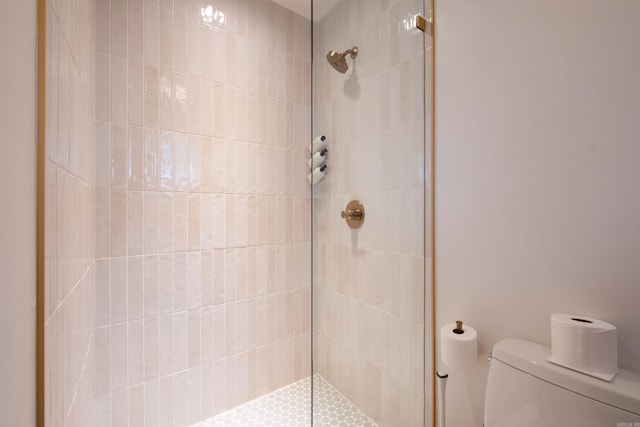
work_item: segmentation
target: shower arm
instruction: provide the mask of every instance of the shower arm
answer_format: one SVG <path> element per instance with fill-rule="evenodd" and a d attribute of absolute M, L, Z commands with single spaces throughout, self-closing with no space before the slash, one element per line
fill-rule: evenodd
<path fill-rule="evenodd" d="M 357 47 L 353 47 L 353 48 L 347 50 L 343 52 L 340 56 L 341 57 L 345 57 L 349 54 L 353 60 L 354 59 L 355 59 L 358 53 L 358 49 Z"/>

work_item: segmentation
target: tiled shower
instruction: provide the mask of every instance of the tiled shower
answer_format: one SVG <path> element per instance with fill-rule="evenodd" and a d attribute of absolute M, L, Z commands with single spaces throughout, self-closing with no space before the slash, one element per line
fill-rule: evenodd
<path fill-rule="evenodd" d="M 422 2 L 343 0 L 319 23 L 312 22 L 269 0 L 216 1 L 182 0 L 49 0 L 47 8 L 46 285 L 46 426 L 190 426 L 316 374 L 381 426 L 418 425 L 424 420 L 425 367 L 430 349 L 424 287 L 427 276 L 425 182 L 430 164 L 424 161 L 424 37 L 402 27 L 410 15 L 423 10 Z M 313 190 L 306 181 L 311 133 L 328 135 L 332 174 Z M 347 48 L 359 42 L 361 53 L 352 75 L 340 76 L 323 62 L 325 50 Z M 359 198 L 369 207 L 365 228 L 353 235 L 339 217 L 350 198 Z"/>

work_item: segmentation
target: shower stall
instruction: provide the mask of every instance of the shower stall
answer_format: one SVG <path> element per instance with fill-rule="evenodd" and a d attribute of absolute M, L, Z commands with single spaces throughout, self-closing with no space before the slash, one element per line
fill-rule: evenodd
<path fill-rule="evenodd" d="M 45 260 L 40 306 L 43 311 L 43 347 L 44 426 L 59 426 L 424 426 L 432 423 L 431 130 L 430 84 L 431 38 L 416 27 L 416 15 L 429 15 L 424 0 L 290 2 L 257 0 L 39 0 L 40 10 L 46 17 L 46 79 L 46 137 L 44 150 Z M 320 150 L 311 142 L 324 135 Z"/>

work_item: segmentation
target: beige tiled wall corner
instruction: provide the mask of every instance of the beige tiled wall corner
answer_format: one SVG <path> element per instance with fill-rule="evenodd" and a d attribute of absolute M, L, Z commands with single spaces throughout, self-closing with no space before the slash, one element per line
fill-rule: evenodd
<path fill-rule="evenodd" d="M 67 4 L 53 0 L 49 6 L 49 82 L 47 230 L 48 254 L 47 387 L 52 391 L 47 406 L 50 426 L 178 426 L 191 424 L 310 374 L 310 310 L 300 308 L 310 303 L 310 222 L 295 215 L 310 208 L 303 169 L 299 168 L 310 131 L 310 79 L 292 75 L 310 69 L 310 34 L 310 22 L 269 1 L 225 2 L 221 9 L 227 20 L 216 25 L 203 23 L 199 3 L 183 0 L 79 0 Z M 257 19 L 269 15 L 275 20 Z"/>

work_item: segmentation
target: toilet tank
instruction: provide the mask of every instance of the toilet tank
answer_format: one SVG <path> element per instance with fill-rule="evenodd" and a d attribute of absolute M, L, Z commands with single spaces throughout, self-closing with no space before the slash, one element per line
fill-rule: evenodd
<path fill-rule="evenodd" d="M 551 349 L 542 345 L 522 340 L 508 339 L 497 343 L 493 348 L 491 365 L 486 389 L 484 427 L 640 427 L 640 374 L 620 369 L 613 381 L 607 382 L 550 363 L 546 361 Z"/>

